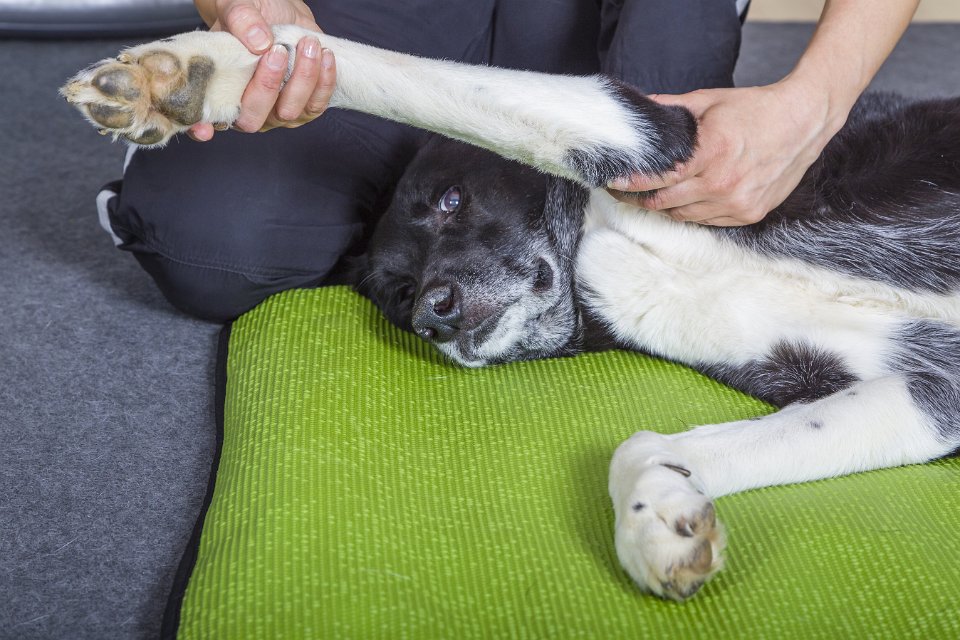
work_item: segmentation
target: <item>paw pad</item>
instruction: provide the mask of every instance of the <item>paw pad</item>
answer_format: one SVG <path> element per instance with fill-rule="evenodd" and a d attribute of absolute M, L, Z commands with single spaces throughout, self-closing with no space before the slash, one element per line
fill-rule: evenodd
<path fill-rule="evenodd" d="M 152 48 L 139 53 L 128 51 L 120 54 L 116 60 L 107 60 L 79 74 L 61 90 L 62 94 L 83 113 L 103 134 L 111 134 L 144 146 L 159 145 L 203 118 L 207 88 L 214 74 L 214 62 L 206 56 L 195 55 L 184 60 L 171 50 Z"/>

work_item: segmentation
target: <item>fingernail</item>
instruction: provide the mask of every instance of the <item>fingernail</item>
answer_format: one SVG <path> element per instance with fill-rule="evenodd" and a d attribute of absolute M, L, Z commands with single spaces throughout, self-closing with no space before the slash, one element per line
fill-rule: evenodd
<path fill-rule="evenodd" d="M 329 69 L 333 67 L 334 61 L 334 56 L 332 51 L 328 49 L 322 49 L 321 67 L 325 69 Z"/>
<path fill-rule="evenodd" d="M 319 45 L 319 41 L 313 38 L 309 38 L 303 50 L 305 57 L 312 59 L 317 58 L 320 46 Z"/>
<path fill-rule="evenodd" d="M 620 178 L 616 178 L 607 183 L 607 187 L 612 189 L 623 190 L 630 188 L 630 182 L 628 178 L 622 177 Z"/>
<path fill-rule="evenodd" d="M 270 39 L 267 33 L 261 27 L 254 27 L 247 32 L 246 37 L 247 42 L 257 50 L 264 50 L 270 45 Z"/>
<path fill-rule="evenodd" d="M 278 70 L 285 69 L 287 65 L 287 50 L 281 45 L 275 45 L 267 55 L 266 58 L 266 66 L 272 70 Z"/>

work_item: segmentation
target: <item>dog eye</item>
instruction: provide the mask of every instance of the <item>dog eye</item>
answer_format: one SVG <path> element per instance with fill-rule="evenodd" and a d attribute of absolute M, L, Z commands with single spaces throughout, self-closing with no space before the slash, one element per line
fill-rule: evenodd
<path fill-rule="evenodd" d="M 402 285 L 399 290 L 400 299 L 403 301 L 412 301 L 416 293 L 416 285 L 407 283 L 409 284 Z"/>
<path fill-rule="evenodd" d="M 440 200 L 438 205 L 441 211 L 448 212 L 453 212 L 460 206 L 461 200 L 461 192 L 459 187 L 455 186 L 449 188 L 443 195 Z"/>

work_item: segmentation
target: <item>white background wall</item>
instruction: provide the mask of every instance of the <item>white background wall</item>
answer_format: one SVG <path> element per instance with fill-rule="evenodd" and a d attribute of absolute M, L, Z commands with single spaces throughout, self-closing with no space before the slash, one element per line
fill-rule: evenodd
<path fill-rule="evenodd" d="M 818 18 L 824 4 L 823 0 L 753 0 L 750 8 L 749 19 L 753 21 L 814 21 Z M 916 22 L 960 22 L 960 0 L 922 0 L 914 20 Z"/>

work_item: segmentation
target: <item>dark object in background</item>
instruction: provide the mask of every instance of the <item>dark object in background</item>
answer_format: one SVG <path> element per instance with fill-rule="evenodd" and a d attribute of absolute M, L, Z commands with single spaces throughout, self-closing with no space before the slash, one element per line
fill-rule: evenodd
<path fill-rule="evenodd" d="M 191 0 L 0 0 L 0 36 L 46 38 L 61 37 L 86 37 L 156 35 L 191 30 L 203 25 Z"/>

